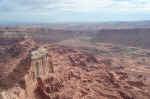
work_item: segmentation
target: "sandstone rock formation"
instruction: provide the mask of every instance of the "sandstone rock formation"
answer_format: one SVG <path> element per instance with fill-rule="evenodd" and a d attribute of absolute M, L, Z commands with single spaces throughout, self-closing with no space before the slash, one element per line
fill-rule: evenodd
<path fill-rule="evenodd" d="M 78 50 L 63 46 L 55 45 L 47 45 L 38 47 L 34 44 L 32 40 L 27 40 L 15 45 L 11 48 L 10 52 L 17 52 L 17 56 L 13 59 L 14 58 L 9 57 L 10 59 L 7 65 L 14 64 L 12 68 L 5 73 L 6 68 L 2 71 L 4 72 L 0 80 L 0 99 L 150 99 L 150 85 L 149 72 L 145 71 L 146 72 L 133 71 L 129 71 L 135 68 L 132 65 L 132 63 L 125 63 L 112 59 L 114 58 L 103 57 L 100 55 L 92 55 Z M 122 68 L 116 68 L 121 65 L 125 66 Z"/>
<path fill-rule="evenodd" d="M 38 48 L 40 49 L 37 49 L 31 52 L 30 55 L 31 61 L 30 66 L 30 70 L 29 68 L 28 72 L 25 77 L 26 87 L 27 95 L 28 97 L 32 97 L 31 99 L 35 99 L 33 97 L 37 97 L 34 94 L 34 92 L 37 86 L 38 82 L 37 80 L 43 77 L 48 77 L 50 73 L 52 73 L 54 71 L 52 65 L 51 59 L 49 55 L 48 57 L 48 51 L 47 53 L 46 49 L 42 48 Z"/>
<path fill-rule="evenodd" d="M 25 89 L 25 85 L 24 76 L 25 76 L 27 72 L 30 67 L 31 60 L 29 55 L 31 50 L 35 48 L 36 48 L 36 46 L 35 42 L 31 39 L 27 39 L 23 41 L 18 43 L 14 44 L 7 49 L 6 52 L 7 57 L 5 62 L 0 64 L 1 70 L 0 75 L 1 75 L 0 79 L 1 97 L 4 97 L 1 99 L 26 99 L 25 94 L 26 93 L 24 89 Z"/>

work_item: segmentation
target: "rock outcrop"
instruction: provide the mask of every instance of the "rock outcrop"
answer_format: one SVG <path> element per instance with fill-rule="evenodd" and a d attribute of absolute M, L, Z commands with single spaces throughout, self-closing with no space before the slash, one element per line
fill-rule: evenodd
<path fill-rule="evenodd" d="M 13 59 L 9 57 L 11 60 L 6 64 L 10 65 L 13 61 L 14 66 L 9 70 L 3 74 L 0 80 L 0 99 L 149 99 L 150 95 L 150 87 L 149 83 L 150 81 L 149 77 L 148 72 L 144 73 L 133 71 L 128 71 L 133 69 L 130 63 L 122 63 L 115 60 L 97 55 L 93 55 L 79 51 L 79 50 L 74 49 L 63 46 L 55 45 L 49 45 L 38 47 L 31 41 L 27 40 L 20 43 L 14 46 L 18 46 L 13 48 L 10 52 L 17 52 L 17 56 Z M 129 66 L 131 67 L 126 67 L 114 69 L 121 64 Z M 18 48 L 22 48 L 19 51 Z"/>
<path fill-rule="evenodd" d="M 54 72 L 51 60 L 51 58 L 48 54 L 48 51 L 46 49 L 42 48 L 37 48 L 39 49 L 33 50 L 30 54 L 31 61 L 30 66 L 30 70 L 29 68 L 28 72 L 25 77 L 26 87 L 27 95 L 29 98 L 27 99 L 35 99 L 32 97 L 36 97 L 34 93 L 34 92 L 37 87 L 38 83 L 38 79 L 45 77 L 48 77 L 51 72 L 52 74 L 53 70 Z"/>
<path fill-rule="evenodd" d="M 27 39 L 21 42 L 13 44 L 13 45 L 7 48 L 6 53 L 6 60 L 5 62 L 0 64 L 1 69 L 0 76 L 1 74 L 0 81 L 1 97 L 4 97 L 1 99 L 26 99 L 26 93 L 24 89 L 25 89 L 25 82 L 24 77 L 29 69 L 30 69 L 30 65 L 31 61 L 29 54 L 30 56 L 30 51 L 37 47 L 35 42 L 32 39 L 28 39 L 27 37 Z"/>
<path fill-rule="evenodd" d="M 14 64 L 14 66 L 10 68 L 11 67 L 4 68 L 4 73 L 0 73 L 2 74 L 0 83 L 0 87 L 2 92 L 1 95 L 2 99 L 34 99 L 34 90 L 36 89 L 37 85 L 37 79 L 43 77 L 47 77 L 50 73 L 54 72 L 54 70 L 52 66 L 51 58 L 52 57 L 48 55 L 48 51 L 44 48 L 38 48 L 35 43 L 35 42 L 30 39 L 26 38 L 26 40 L 19 43 L 17 43 L 11 46 L 7 51 L 8 57 L 11 60 L 7 60 L 8 62 L 8 64 L 6 65 Z M 14 59 L 10 58 L 13 57 Z M 6 69 L 9 68 L 9 70 Z M 18 95 L 15 94 L 17 93 Z M 21 96 L 19 95 L 22 94 Z"/>

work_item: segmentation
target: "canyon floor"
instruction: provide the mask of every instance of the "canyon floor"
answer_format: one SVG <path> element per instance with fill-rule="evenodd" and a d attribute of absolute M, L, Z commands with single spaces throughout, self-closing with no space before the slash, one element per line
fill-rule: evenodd
<path fill-rule="evenodd" d="M 133 47 L 126 47 L 118 45 L 109 44 L 103 43 L 92 44 L 75 40 L 68 40 L 53 44 L 38 44 L 31 39 L 27 39 L 17 42 L 10 46 L 5 48 L 1 48 L 1 56 L 3 56 L 3 59 L 0 64 L 0 99 L 150 99 L 150 61 L 149 63 L 150 55 L 150 51 L 144 49 Z M 40 57 L 33 60 L 31 54 L 34 51 L 38 52 L 39 49 L 46 49 L 46 53 L 42 53 Z"/>

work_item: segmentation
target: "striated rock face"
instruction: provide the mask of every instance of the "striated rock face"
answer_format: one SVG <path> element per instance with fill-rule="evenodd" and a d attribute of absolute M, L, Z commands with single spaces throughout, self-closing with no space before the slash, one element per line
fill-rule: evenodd
<path fill-rule="evenodd" d="M 9 66 L 10 70 L 6 70 L 5 67 L 3 71 L 6 73 L 0 73 L 2 74 L 0 84 L 1 91 L 0 95 L 2 98 L 3 99 L 34 99 L 35 95 L 34 96 L 34 91 L 37 87 L 37 79 L 43 77 L 47 77 L 50 73 L 54 72 L 52 65 L 51 58 L 48 54 L 48 51 L 44 48 L 37 48 L 36 44 L 31 40 L 29 39 L 26 40 L 21 42 L 14 45 L 11 46 L 13 47 L 8 48 L 7 53 L 9 54 L 10 52 L 9 58 L 14 57 L 14 59 L 10 60 L 8 64 L 6 65 L 9 65 L 13 63 L 14 65 L 11 69 Z M 17 92 L 17 96 L 16 94 Z"/>
<path fill-rule="evenodd" d="M 46 49 L 42 48 L 38 48 L 40 49 L 37 49 L 31 52 L 30 55 L 31 61 L 30 68 L 28 72 L 25 77 L 26 85 L 26 89 L 28 98 L 30 99 L 34 99 L 35 96 L 34 91 L 37 87 L 38 83 L 37 80 L 40 78 L 44 77 L 48 77 L 50 73 L 52 73 L 54 71 L 52 65 L 51 58 L 52 57 L 48 56 L 48 51 L 47 53 Z"/>
<path fill-rule="evenodd" d="M 150 95 L 150 87 L 149 70 L 142 72 L 142 69 L 138 71 L 131 71 L 135 68 L 133 63 L 124 63 L 112 58 L 104 57 L 100 55 L 93 55 L 79 51 L 74 49 L 56 45 L 48 45 L 39 47 L 33 46 L 34 44 L 27 41 L 24 41 L 16 45 L 15 51 L 19 51 L 19 55 L 16 56 L 19 61 L 14 62 L 15 66 L 0 79 L 0 99 L 149 99 Z M 124 68 L 119 68 L 121 64 Z M 18 49 L 22 48 L 24 49 L 18 50 Z M 32 45 L 32 47 L 27 45 Z M 13 61 L 16 59 L 12 59 Z M 21 48 L 20 46 L 21 43 Z M 8 63 L 9 64 L 12 62 Z"/>

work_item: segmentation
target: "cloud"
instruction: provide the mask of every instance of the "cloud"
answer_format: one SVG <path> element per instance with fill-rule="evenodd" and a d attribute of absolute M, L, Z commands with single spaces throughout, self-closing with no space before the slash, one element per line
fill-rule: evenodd
<path fill-rule="evenodd" d="M 36 21 L 42 21 L 44 20 L 45 22 L 50 21 L 62 21 L 60 22 L 69 21 L 76 21 L 80 20 L 78 21 L 86 20 L 84 21 L 109 20 L 121 20 L 144 19 L 148 19 L 150 15 L 148 12 L 150 11 L 150 0 L 0 0 L 0 11 L 1 13 L 0 17 L 0 21 L 3 20 L 11 21 L 12 20 L 18 20 L 23 21 L 21 20 Z"/>
<path fill-rule="evenodd" d="M 148 0 L 12 0 L 0 0 L 0 11 L 35 11 L 48 11 L 52 10 L 59 11 L 63 11 L 80 12 L 98 12 L 110 10 L 116 11 L 118 10 L 123 11 L 127 11 L 146 10 L 150 11 L 150 1 Z"/>

